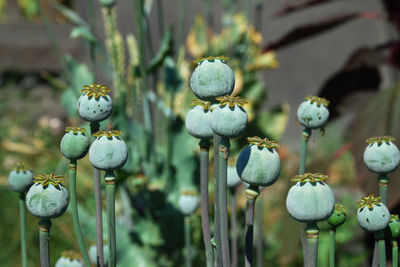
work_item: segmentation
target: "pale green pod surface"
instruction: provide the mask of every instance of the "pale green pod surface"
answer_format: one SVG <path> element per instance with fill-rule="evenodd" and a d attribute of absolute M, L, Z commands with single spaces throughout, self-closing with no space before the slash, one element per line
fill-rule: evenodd
<path fill-rule="evenodd" d="M 396 238 L 397 239 L 400 235 L 400 221 L 398 215 L 391 215 L 389 224 L 389 228 L 391 233 L 392 238 Z"/>
<path fill-rule="evenodd" d="M 106 119 L 111 114 L 112 110 L 112 101 L 111 97 L 107 95 L 105 96 L 100 96 L 97 98 L 93 96 L 89 96 L 85 93 L 79 97 L 77 108 L 80 117 L 85 120 L 91 122 L 99 122 Z"/>
<path fill-rule="evenodd" d="M 197 105 L 192 108 L 187 114 L 185 122 L 186 128 L 191 135 L 197 138 L 202 139 L 211 139 L 213 136 L 213 131 L 211 128 L 210 119 L 211 121 L 211 110 L 207 109 L 206 111 L 201 105 Z"/>
<path fill-rule="evenodd" d="M 8 180 L 9 182 L 10 188 L 14 191 L 19 193 L 26 192 L 28 189 L 33 183 L 33 172 L 30 170 L 21 171 L 23 170 L 16 171 L 18 170 L 12 170 L 9 174 Z"/>
<path fill-rule="evenodd" d="M 80 260 L 67 258 L 65 257 L 60 257 L 57 261 L 55 265 L 55 267 L 84 267 L 84 265 L 82 261 Z"/>
<path fill-rule="evenodd" d="M 222 96 L 229 95 L 233 92 L 235 81 L 234 73 L 230 67 L 224 63 L 219 59 L 208 59 L 201 61 L 192 74 L 190 81 L 190 85 L 193 92 L 199 99 L 206 100 L 213 100 L 217 97 Z"/>
<path fill-rule="evenodd" d="M 108 8 L 112 7 L 116 4 L 116 0 L 99 0 L 100 4 L 105 7 L 109 7 Z"/>
<path fill-rule="evenodd" d="M 89 248 L 89 258 L 92 264 L 96 265 L 97 263 L 97 249 L 96 245 L 94 245 Z M 104 264 L 104 266 L 108 266 L 109 254 L 109 248 L 107 244 L 103 246 Z"/>
<path fill-rule="evenodd" d="M 368 232 L 374 232 L 384 230 L 388 226 L 390 218 L 390 214 L 386 206 L 382 203 L 378 204 L 374 204 L 372 208 L 367 207 L 359 208 L 357 212 L 357 220 L 361 228 Z"/>
<path fill-rule="evenodd" d="M 26 200 L 27 208 L 34 216 L 44 219 L 50 219 L 55 218 L 60 216 L 64 213 L 68 206 L 69 200 L 69 196 L 68 192 L 66 188 L 60 184 L 56 186 L 49 184 L 46 186 L 41 185 L 43 184 L 36 183 L 31 186 L 26 196 Z"/>
<path fill-rule="evenodd" d="M 324 125 L 327 121 L 329 117 L 329 111 L 327 107 L 323 105 L 322 104 L 318 106 L 316 102 L 311 103 L 310 99 L 303 102 L 302 102 L 298 108 L 297 111 L 297 119 L 302 126 L 312 129 L 320 128 L 324 126 Z"/>
<path fill-rule="evenodd" d="M 258 186 L 268 186 L 274 183 L 279 177 L 281 168 L 280 159 L 279 155 L 274 148 L 259 147 L 256 145 L 248 145 L 240 154 L 236 166 L 239 177 L 245 182 L 251 185 Z"/>
<path fill-rule="evenodd" d="M 242 135 L 246 129 L 248 118 L 246 111 L 241 107 L 235 104 L 233 108 L 227 105 L 223 106 L 218 106 L 212 111 L 211 118 L 211 127 L 214 132 L 215 133 L 225 138 L 234 138 L 238 137 Z"/>
<path fill-rule="evenodd" d="M 241 180 L 238 174 L 235 166 L 232 166 L 228 165 L 227 170 L 227 186 L 231 188 L 236 187 L 241 181 Z"/>
<path fill-rule="evenodd" d="M 192 215 L 197 209 L 199 205 L 199 200 L 197 194 L 186 194 L 184 193 L 179 196 L 178 203 L 179 208 L 182 213 L 187 216 Z"/>
<path fill-rule="evenodd" d="M 374 172 L 379 173 L 388 173 L 392 172 L 399 166 L 400 160 L 400 153 L 398 148 L 392 141 L 387 142 L 383 142 L 380 144 L 377 142 L 368 145 L 365 150 L 363 155 L 363 159 L 365 164 L 368 169 Z"/>
<path fill-rule="evenodd" d="M 77 160 L 82 158 L 86 155 L 89 148 L 89 140 L 87 136 L 82 132 L 78 132 L 74 133 L 70 131 L 66 133 L 65 134 L 62 139 L 60 145 L 60 149 L 65 158 L 69 159 L 70 160 Z"/>
<path fill-rule="evenodd" d="M 316 182 L 298 182 L 293 186 L 289 190 L 286 201 L 286 206 L 289 214 L 296 220 L 301 222 L 312 223 L 322 221 L 328 219 L 333 212 L 335 203 L 334 194 L 330 187 L 322 181 Z"/>
<path fill-rule="evenodd" d="M 92 165 L 97 168 L 106 171 L 112 171 L 119 168 L 123 167 L 127 160 L 128 156 L 128 152 L 126 143 L 122 139 L 117 136 L 113 136 L 109 137 L 105 136 L 98 136 L 92 144 L 89 150 L 89 159 Z"/>

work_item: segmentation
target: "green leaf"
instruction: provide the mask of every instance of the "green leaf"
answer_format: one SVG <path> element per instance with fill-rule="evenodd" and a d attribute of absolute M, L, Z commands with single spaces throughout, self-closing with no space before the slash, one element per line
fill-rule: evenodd
<path fill-rule="evenodd" d="M 66 55 L 66 60 L 69 71 L 71 75 L 72 82 L 71 86 L 72 86 L 76 94 L 79 95 L 81 94 L 81 90 L 83 86 L 84 85 L 88 85 L 93 83 L 94 82 L 94 78 L 87 65 L 80 63 L 76 62 L 70 55 Z"/>
<path fill-rule="evenodd" d="M 87 27 L 88 25 L 82 18 L 78 13 L 71 9 L 67 7 L 66 6 L 53 1 L 50 2 L 50 4 L 56 9 L 65 17 L 70 21 L 75 24 L 80 26 L 84 26 Z"/>
<path fill-rule="evenodd" d="M 70 34 L 70 37 L 73 38 L 82 38 L 88 41 L 89 42 L 95 43 L 97 41 L 95 36 L 93 35 L 88 27 L 84 26 L 78 26 L 74 28 L 73 29 Z"/>
<path fill-rule="evenodd" d="M 158 225 L 154 222 L 150 220 L 143 219 L 138 221 L 135 224 L 135 229 L 142 243 L 146 245 L 157 246 L 163 245 L 164 243 L 163 238 L 162 240 L 160 229 Z"/>
<path fill-rule="evenodd" d="M 147 70 L 149 73 L 153 72 L 160 67 L 164 60 L 166 56 L 171 54 L 172 52 L 172 31 L 170 27 L 167 32 L 164 35 L 159 49 L 154 57 L 149 63 Z"/>
<path fill-rule="evenodd" d="M 177 92 L 181 91 L 183 87 L 183 82 L 178 69 L 177 66 L 174 61 L 171 57 L 167 57 L 164 61 L 164 77 L 166 88 L 168 91 L 176 93 Z"/>
<path fill-rule="evenodd" d="M 78 116 L 77 115 L 77 110 L 76 112 L 77 107 L 77 103 L 78 99 L 73 89 L 72 88 L 68 88 L 68 89 L 64 91 L 61 97 L 61 104 L 63 105 L 67 112 L 69 116 L 74 117 Z"/>
<path fill-rule="evenodd" d="M 264 133 L 264 135 L 269 137 L 277 141 L 281 139 L 284 133 L 288 123 L 289 119 L 290 108 L 288 104 L 283 104 L 277 107 L 270 111 L 263 111 L 257 116 L 256 120 L 256 124 L 260 130 Z"/>
<path fill-rule="evenodd" d="M 152 8 L 153 0 L 144 0 L 144 5 L 143 7 L 144 13 L 146 17 L 150 17 L 151 10 Z"/>

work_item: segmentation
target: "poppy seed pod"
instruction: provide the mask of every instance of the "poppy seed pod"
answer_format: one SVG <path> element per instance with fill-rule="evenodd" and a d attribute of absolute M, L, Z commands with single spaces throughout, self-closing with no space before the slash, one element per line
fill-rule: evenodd
<path fill-rule="evenodd" d="M 214 133 L 218 134 L 224 138 L 234 138 L 238 137 L 243 134 L 247 126 L 248 118 L 246 111 L 242 107 L 246 102 L 245 100 L 239 97 L 225 96 L 223 97 L 219 97 L 216 99 L 220 101 L 218 106 L 213 109 L 211 116 L 211 127 Z"/>
<path fill-rule="evenodd" d="M 345 222 L 346 218 L 346 211 L 344 207 L 342 205 L 336 204 L 334 210 L 334 211 L 330 217 L 329 216 L 328 222 L 331 226 L 335 228 L 340 226 Z"/>
<path fill-rule="evenodd" d="M 209 57 L 205 58 L 201 58 L 193 61 L 199 65 L 194 70 L 190 79 L 190 85 L 193 92 L 199 99 L 206 100 L 213 100 L 217 97 L 226 95 L 230 95 L 233 91 L 235 83 L 234 73 L 230 67 L 223 62 L 229 58 L 223 57 Z"/>
<path fill-rule="evenodd" d="M 8 179 L 11 190 L 16 191 L 14 192 L 22 193 L 28 190 L 28 188 L 32 185 L 33 181 L 33 172 L 29 169 L 25 163 L 21 162 L 19 162 L 15 167 L 9 174 L 9 175 Z"/>
<path fill-rule="evenodd" d="M 80 255 L 73 251 L 67 251 L 63 253 L 62 254 L 62 255 L 57 261 L 55 265 L 55 267 L 84 267 L 84 265 L 81 259 Z"/>
<path fill-rule="evenodd" d="M 210 102 L 206 101 L 197 100 L 193 100 L 191 104 L 192 108 L 188 113 L 186 117 L 185 122 L 186 128 L 191 135 L 197 138 L 207 140 L 212 138 L 214 133 L 211 127 L 210 121 L 211 119 L 211 115 Z"/>
<path fill-rule="evenodd" d="M 227 170 L 227 185 L 228 187 L 233 188 L 237 186 L 241 181 L 241 180 L 237 172 L 236 167 L 237 166 L 232 166 L 228 165 Z"/>
<path fill-rule="evenodd" d="M 361 205 L 357 212 L 357 220 L 361 228 L 368 232 L 376 232 L 384 230 L 388 226 L 390 219 L 390 214 L 386 206 L 380 201 L 380 197 L 376 197 L 372 194 L 367 197 L 363 197 L 357 204 Z"/>
<path fill-rule="evenodd" d="M 91 85 L 85 85 L 81 92 L 83 93 L 79 98 L 77 107 L 80 117 L 85 120 L 91 122 L 99 122 L 107 118 L 111 114 L 112 110 L 112 101 L 111 97 L 107 94 L 110 90 L 104 85 L 93 84 Z"/>
<path fill-rule="evenodd" d="M 68 192 L 66 188 L 60 183 L 63 182 L 63 176 L 54 175 L 53 173 L 49 174 L 50 175 L 42 174 L 34 177 L 34 184 L 30 188 L 26 196 L 26 201 L 27 209 L 35 216 L 42 219 L 49 219 L 56 218 L 60 216 L 64 213 L 68 206 L 69 200 Z"/>
<path fill-rule="evenodd" d="M 126 144 L 119 136 L 123 133 L 117 130 L 110 130 L 106 131 L 100 131 L 93 134 L 96 138 L 93 142 L 89 150 L 89 159 L 92 165 L 98 169 L 106 171 L 112 171 L 119 168 L 123 167 L 127 160 L 128 156 L 128 152 Z"/>
<path fill-rule="evenodd" d="M 369 145 L 366 148 L 364 152 L 363 159 L 365 164 L 368 169 L 376 173 L 386 174 L 394 171 L 398 166 L 400 162 L 400 153 L 398 148 L 393 142 L 394 138 L 390 136 L 381 136 L 379 137 L 373 137 L 366 140 Z"/>
<path fill-rule="evenodd" d="M 393 214 L 391 215 L 390 216 L 389 227 L 391 234 L 391 235 L 393 239 L 397 239 L 400 235 L 400 223 L 399 216 L 394 214 Z"/>
<path fill-rule="evenodd" d="M 278 178 L 280 173 L 281 167 L 279 154 L 274 150 L 279 147 L 278 143 L 267 139 L 268 138 L 262 139 L 258 137 L 250 137 L 248 140 L 250 144 L 241 152 L 237 161 L 237 172 L 240 178 L 245 182 L 253 186 L 268 186 L 274 183 Z"/>
<path fill-rule="evenodd" d="M 181 212 L 186 216 L 190 216 L 191 215 L 195 212 L 199 205 L 199 201 L 198 196 L 196 191 L 192 190 L 184 190 L 186 191 L 182 191 L 179 197 L 178 202 L 179 207 Z"/>
<path fill-rule="evenodd" d="M 335 201 L 333 192 L 329 186 L 323 181 L 327 179 L 326 175 L 306 173 L 301 175 L 297 175 L 290 180 L 298 183 L 290 188 L 286 200 L 286 207 L 291 217 L 298 221 L 308 223 L 314 223 L 328 219 L 332 214 L 334 209 Z"/>
<path fill-rule="evenodd" d="M 328 109 L 329 101 L 324 98 L 322 98 L 315 96 L 307 96 L 304 102 L 301 103 L 297 110 L 297 119 L 300 124 L 307 128 L 313 129 L 322 128 L 327 121 L 329 117 L 329 111 Z"/>
<path fill-rule="evenodd" d="M 89 140 L 85 133 L 85 129 L 76 127 L 66 127 L 66 133 L 63 137 L 60 144 L 60 149 L 65 158 L 72 160 L 77 160 L 82 158 L 86 155 L 89 148 Z"/>

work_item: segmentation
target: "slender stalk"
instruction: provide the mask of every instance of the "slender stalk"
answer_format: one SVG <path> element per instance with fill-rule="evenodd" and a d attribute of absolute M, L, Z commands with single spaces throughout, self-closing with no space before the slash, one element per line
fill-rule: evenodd
<path fill-rule="evenodd" d="M 201 202 L 201 215 L 202 225 L 203 239 L 205 247 L 207 267 L 212 267 L 214 262 L 213 255 L 213 250 L 211 242 L 210 222 L 209 217 L 209 206 L 208 185 L 209 179 L 208 174 L 209 152 L 210 142 L 207 140 L 202 140 L 199 142 L 200 150 L 200 180 Z"/>
<path fill-rule="evenodd" d="M 222 255 L 222 266 L 230 266 L 230 260 L 229 237 L 228 232 L 229 227 L 228 222 L 227 197 L 227 164 L 228 160 L 230 143 L 228 138 L 223 138 L 222 136 L 219 146 L 219 191 L 220 225 L 221 251 Z"/>
<path fill-rule="evenodd" d="M 96 240 L 97 262 L 97 266 L 102 267 L 104 266 L 103 239 L 103 235 L 102 212 L 102 204 L 101 183 L 100 170 L 93 167 L 94 181 L 94 192 L 95 202 L 96 236 Z M 99 130 L 99 123 L 90 123 L 91 135 Z"/>
<path fill-rule="evenodd" d="M 26 267 L 28 266 L 27 253 L 27 247 L 26 228 L 26 222 L 25 197 L 25 193 L 21 192 L 19 196 L 19 204 L 20 220 L 20 224 L 21 244 L 21 253 L 22 263 L 22 267 Z"/>
<path fill-rule="evenodd" d="M 88 43 L 89 47 L 89 51 L 90 59 L 92 67 L 92 71 L 94 79 L 95 82 L 96 80 L 96 74 L 97 66 L 96 68 L 97 63 L 96 56 L 96 43 L 92 41 L 89 41 Z M 86 0 L 86 4 L 88 12 L 88 15 L 89 19 L 88 19 L 91 32 L 94 34 L 95 34 L 95 30 L 94 11 L 94 0 Z"/>
<path fill-rule="evenodd" d="M 215 251 L 216 249 L 215 266 L 220 266 L 220 263 L 222 263 L 221 246 L 220 227 L 221 229 L 220 222 L 220 216 L 219 193 L 219 157 L 219 145 L 221 141 L 221 137 L 218 135 L 214 134 L 213 138 L 214 160 L 214 168 L 215 190 L 215 198 L 214 202 L 215 206 L 214 219 L 214 237 L 216 246 Z"/>
<path fill-rule="evenodd" d="M 379 174 L 378 182 L 379 184 L 379 193 L 381 197 L 381 202 L 386 205 L 387 205 L 388 197 L 388 189 L 389 179 L 387 175 L 388 174 Z"/>
<path fill-rule="evenodd" d="M 164 35 L 164 17 L 163 6 L 162 1 L 164 0 L 157 0 L 157 18 L 158 22 L 159 34 L 160 40 Z"/>
<path fill-rule="evenodd" d="M 179 5 L 179 10 L 178 29 L 178 33 L 177 46 L 177 50 L 178 52 L 181 46 L 182 46 L 183 38 L 184 27 L 185 9 L 185 5 L 186 1 L 184 0 L 180 0 Z M 177 57 L 178 55 L 180 53 L 177 53 Z"/>
<path fill-rule="evenodd" d="M 375 234 L 375 240 L 376 240 L 378 244 L 379 258 L 379 267 L 386 267 L 386 255 L 385 242 L 383 230 Z"/>
<path fill-rule="evenodd" d="M 110 171 L 107 171 L 104 178 L 105 179 L 106 187 L 107 214 L 108 232 L 108 239 L 110 252 L 109 255 L 109 267 L 116 267 L 116 239 L 115 216 L 115 182 L 116 178 L 114 172 Z"/>
<path fill-rule="evenodd" d="M 75 234 L 77 239 L 78 243 L 84 262 L 86 266 L 90 266 L 91 265 L 88 254 L 86 250 L 82 233 L 79 220 L 77 203 L 76 188 L 76 179 L 77 165 L 77 161 L 75 160 L 71 160 L 70 163 L 69 167 L 70 187 L 70 203 L 72 210 L 72 215 Z"/>
<path fill-rule="evenodd" d="M 335 242 L 336 228 L 332 227 L 330 231 L 330 239 L 329 256 L 329 266 L 331 267 L 335 267 Z"/>
<path fill-rule="evenodd" d="M 318 247 L 319 229 L 316 223 L 307 223 L 305 231 L 306 243 L 306 254 L 304 255 L 304 259 L 305 267 L 316 267 L 317 265 L 318 253 Z"/>
<path fill-rule="evenodd" d="M 205 5 L 205 11 L 208 25 L 210 28 L 214 28 L 213 8 L 213 0 L 204 0 L 206 1 Z"/>
<path fill-rule="evenodd" d="M 246 221 L 245 252 L 245 267 L 249 267 L 253 266 L 253 248 L 254 216 L 254 208 L 256 199 L 259 195 L 259 193 L 258 186 L 254 186 L 250 185 L 246 190 Z"/>
<path fill-rule="evenodd" d="M 263 31 L 262 30 L 262 24 L 263 24 L 262 20 L 263 16 L 262 17 L 263 7 L 264 5 L 263 0 L 256 0 L 255 7 L 255 29 L 259 32 Z"/>
<path fill-rule="evenodd" d="M 190 220 L 189 216 L 185 216 L 184 221 L 184 226 L 185 232 L 184 230 L 185 244 L 185 248 L 186 252 L 185 259 L 185 266 L 187 267 L 191 267 L 192 265 L 191 259 L 192 255 L 191 250 L 191 231 Z"/>
<path fill-rule="evenodd" d="M 299 170 L 299 174 L 304 174 L 306 169 L 306 164 L 307 150 L 307 146 L 309 138 L 311 135 L 311 129 L 307 128 L 305 128 L 302 132 L 300 150 L 300 155 Z"/>
<path fill-rule="evenodd" d="M 398 245 L 396 240 L 392 240 L 392 267 L 398 267 Z"/>
<path fill-rule="evenodd" d="M 257 267 L 262 267 L 263 265 L 263 257 L 264 253 L 263 244 L 263 235 L 262 218 L 263 220 L 262 213 L 262 201 L 258 201 L 256 204 L 256 214 L 259 214 L 256 218 L 256 228 L 257 226 L 256 235 L 256 253 Z"/>
<path fill-rule="evenodd" d="M 51 220 L 49 219 L 41 219 L 39 222 L 39 235 L 40 249 L 40 253 L 41 267 L 50 267 L 50 255 L 49 242 L 50 238 L 49 234 L 51 226 Z"/>
<path fill-rule="evenodd" d="M 236 203 L 236 187 L 232 187 L 230 191 L 231 191 L 231 220 L 231 267 L 237 267 L 238 265 L 238 224 L 237 220 Z"/>

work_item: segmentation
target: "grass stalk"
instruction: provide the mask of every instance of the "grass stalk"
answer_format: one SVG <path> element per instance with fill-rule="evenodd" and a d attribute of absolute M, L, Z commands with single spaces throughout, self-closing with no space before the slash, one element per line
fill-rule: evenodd
<path fill-rule="evenodd" d="M 107 171 L 104 178 L 106 185 L 106 192 L 107 212 L 108 234 L 108 240 L 110 252 L 109 255 L 109 267 L 116 267 L 116 239 L 115 216 L 115 183 L 116 179 L 115 175 L 113 171 Z"/>
<path fill-rule="evenodd" d="M 392 240 L 392 267 L 398 267 L 398 244 L 396 240 Z"/>
<path fill-rule="evenodd" d="M 219 266 L 222 261 L 221 249 L 220 226 L 220 216 L 219 193 L 219 145 L 221 141 L 221 137 L 219 135 L 215 134 L 214 134 L 213 138 L 214 160 L 214 168 L 215 190 L 215 197 L 214 202 L 215 206 L 214 219 L 214 234 L 216 255 L 214 259 L 215 261 L 215 266 Z"/>
<path fill-rule="evenodd" d="M 316 223 L 307 223 L 305 230 L 306 244 L 306 252 L 304 255 L 304 259 L 305 267 L 317 267 L 318 251 L 319 229 Z"/>
<path fill-rule="evenodd" d="M 203 239 L 205 247 L 207 267 L 212 267 L 214 262 L 213 255 L 213 250 L 211 240 L 210 224 L 209 213 L 209 198 L 208 185 L 209 181 L 208 172 L 209 154 L 210 142 L 207 140 L 202 140 L 199 142 L 200 150 L 200 180 L 201 202 L 201 217 L 202 225 Z"/>
<path fill-rule="evenodd" d="M 189 216 L 185 216 L 184 221 L 184 229 L 185 247 L 185 266 L 187 267 L 191 267 L 192 265 L 191 259 L 192 255 L 191 243 L 191 233 L 190 218 Z"/>
<path fill-rule="evenodd" d="M 238 265 L 238 227 L 236 206 L 236 191 L 237 191 L 235 187 L 232 187 L 230 191 L 231 191 L 231 196 L 230 200 L 231 208 L 231 237 L 231 267 L 237 267 Z"/>
<path fill-rule="evenodd" d="M 25 193 L 21 192 L 19 196 L 19 203 L 20 221 L 20 225 L 21 245 L 21 249 L 22 267 L 27 267 L 28 265 L 27 252 L 27 246 L 26 227 L 26 212 L 25 205 L 26 207 L 25 200 Z"/>
<path fill-rule="evenodd" d="M 77 161 L 75 160 L 71 160 L 69 166 L 70 188 L 70 203 L 72 211 L 72 215 L 74 228 L 75 233 L 78 243 L 83 259 L 84 262 L 86 266 L 90 266 L 91 265 L 87 251 L 85 247 L 84 241 L 81 229 L 79 220 L 77 203 L 76 188 L 76 181 L 77 165 Z"/>
<path fill-rule="evenodd" d="M 40 251 L 40 255 L 41 267 L 50 267 L 50 250 L 49 246 L 50 234 L 49 236 L 51 225 L 51 220 L 49 219 L 41 219 L 39 222 L 39 233 Z"/>
<path fill-rule="evenodd" d="M 228 231 L 229 227 L 228 222 L 227 197 L 227 167 L 229 152 L 230 143 L 228 138 L 221 138 L 221 141 L 219 145 L 219 175 L 218 179 L 219 189 L 219 201 L 220 223 L 220 232 L 221 246 L 222 262 L 222 266 L 230 266 L 230 259 L 229 238 Z"/>
<path fill-rule="evenodd" d="M 329 255 L 329 266 L 331 267 L 335 267 L 335 242 L 336 228 L 332 227 L 330 231 L 330 238 Z"/>
<path fill-rule="evenodd" d="M 378 231 L 380 232 L 375 233 L 375 239 L 377 243 L 379 256 L 379 267 L 386 267 L 386 255 L 385 242 L 384 235 L 383 231 Z"/>
<path fill-rule="evenodd" d="M 94 182 L 94 191 L 95 203 L 96 235 L 96 239 L 97 261 L 97 266 L 102 267 L 104 266 L 103 239 L 103 235 L 102 212 L 102 204 L 101 183 L 101 179 L 100 170 L 94 167 L 93 166 Z M 100 124 L 98 122 L 94 123 L 90 123 L 91 135 L 98 131 L 99 131 Z"/>
<path fill-rule="evenodd" d="M 388 197 L 388 189 L 389 179 L 387 175 L 388 174 L 379 174 L 378 180 L 379 188 L 379 194 L 381 197 L 381 202 L 386 205 L 387 205 Z"/>
<path fill-rule="evenodd" d="M 259 190 L 257 186 L 254 186 L 250 185 L 246 190 L 246 220 L 245 253 L 245 267 L 249 267 L 253 266 L 253 245 L 254 225 L 254 212 L 255 202 L 257 198 L 259 195 Z"/>

